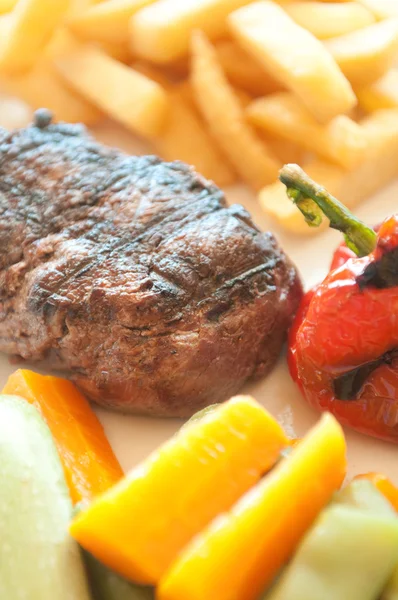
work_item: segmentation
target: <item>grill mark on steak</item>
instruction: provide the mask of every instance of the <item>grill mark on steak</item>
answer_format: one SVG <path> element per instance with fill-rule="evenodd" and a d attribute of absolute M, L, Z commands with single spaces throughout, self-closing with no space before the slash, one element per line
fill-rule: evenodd
<path fill-rule="evenodd" d="M 262 234 L 242 206 L 228 207 L 221 191 L 182 162 L 166 163 L 155 157 L 130 157 L 94 142 L 80 126 L 47 124 L 39 119 L 36 125 L 11 133 L 0 131 L 0 349 L 33 361 L 47 359 L 54 368 L 65 370 L 94 401 L 123 410 L 171 416 L 186 416 L 207 404 L 225 399 L 239 388 L 248 377 L 267 373 L 277 358 L 289 323 L 303 292 L 297 273 L 271 234 Z"/>

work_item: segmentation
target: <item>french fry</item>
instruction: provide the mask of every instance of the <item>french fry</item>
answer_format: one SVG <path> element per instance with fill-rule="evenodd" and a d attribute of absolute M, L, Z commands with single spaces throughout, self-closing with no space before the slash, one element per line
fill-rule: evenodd
<path fill-rule="evenodd" d="M 52 111 L 56 120 L 74 123 L 82 122 L 88 125 L 94 125 L 103 118 L 103 114 L 97 108 L 64 84 L 61 78 L 49 60 L 41 58 L 30 71 L 21 75 L 7 76 L 0 79 L 0 88 L 9 95 L 17 97 L 23 100 L 35 110 L 44 107 Z"/>
<path fill-rule="evenodd" d="M 233 86 L 233 90 L 235 94 L 235 95 L 239 101 L 241 106 L 244 110 L 252 103 L 253 99 L 253 97 L 249 95 L 246 91 L 236 86 Z"/>
<path fill-rule="evenodd" d="M 266 143 L 270 150 L 276 157 L 281 165 L 292 163 L 303 164 L 305 161 L 306 152 L 299 146 L 291 141 L 274 136 L 267 135 L 265 138 Z"/>
<path fill-rule="evenodd" d="M 222 40 L 216 44 L 218 59 L 222 66 L 230 82 L 234 85 L 254 95 L 263 95 L 281 90 L 283 86 L 266 72 L 259 64 L 255 62 L 251 56 L 231 40 Z"/>
<path fill-rule="evenodd" d="M 398 151 L 398 109 L 393 109 L 375 112 L 360 123 L 367 132 L 372 146 L 372 151 L 368 158 L 360 165 L 350 171 L 346 171 L 335 165 L 319 160 L 314 160 L 303 167 L 312 178 L 326 187 L 329 191 L 350 208 L 354 208 L 358 203 L 371 196 L 393 180 L 398 174 L 398 163 L 396 159 Z M 286 195 L 286 187 L 278 181 L 262 190 L 259 195 L 259 199 L 264 211 L 277 221 L 283 228 L 294 233 L 308 235 L 319 232 L 319 229 L 309 227 L 305 222 L 303 216 Z"/>
<path fill-rule="evenodd" d="M 134 65 L 134 67 L 140 72 L 165 87 L 169 98 L 170 112 L 167 122 L 160 135 L 152 140 L 154 146 L 158 154 L 167 161 L 181 160 L 194 166 L 196 170 L 209 179 L 214 181 L 221 187 L 231 185 L 237 178 L 208 132 L 200 116 L 194 103 L 191 87 L 187 81 L 174 86 L 161 71 L 146 63 Z"/>
<path fill-rule="evenodd" d="M 308 2 L 296 2 L 283 7 L 286 11 L 293 19 L 297 23 L 309 31 L 319 39 L 325 39 L 345 34 L 370 25 L 375 22 L 375 18 L 372 12 L 357 2 L 333 3 L 329 4 L 320 2 Z"/>
<path fill-rule="evenodd" d="M 214 137 L 236 170 L 247 183 L 257 189 L 273 180 L 278 169 L 278 164 L 276 160 L 256 136 L 250 126 L 245 122 L 244 113 L 240 103 L 229 83 L 217 59 L 216 51 L 203 33 L 197 32 L 193 35 L 192 44 L 192 69 L 191 80 L 197 104 Z"/>
<path fill-rule="evenodd" d="M 377 18 L 381 20 L 386 18 L 398 16 L 398 4 L 396 0 L 358 0 L 361 4 L 373 12 Z"/>
<path fill-rule="evenodd" d="M 86 9 L 88 10 L 78 12 L 69 22 L 69 26 L 72 32 L 84 40 L 90 40 L 116 44 L 118 43 L 127 44 L 129 37 L 129 21 L 133 14 L 142 8 L 155 1 L 153 0 L 107 0 Z"/>
<path fill-rule="evenodd" d="M 56 33 L 46 48 L 42 56 L 30 70 L 26 73 L 14 75 L 4 75 L 0 81 L 0 88 L 9 95 L 21 98 L 34 110 L 41 108 L 45 106 L 53 112 L 55 120 L 60 120 L 74 123 L 81 122 L 92 126 L 102 119 L 104 115 L 92 104 L 87 101 L 65 84 L 52 63 L 55 58 L 72 53 L 79 49 L 80 45 L 66 30 L 61 28 Z"/>
<path fill-rule="evenodd" d="M 372 112 L 376 110 L 390 108 L 398 108 L 398 68 L 394 68 L 389 71 L 380 79 L 370 86 L 366 88 L 359 90 L 357 94 L 359 102 L 361 108 L 367 112 Z"/>
<path fill-rule="evenodd" d="M 211 138 L 201 120 L 187 101 L 182 90 L 177 88 L 169 91 L 169 96 L 171 109 L 167 124 L 159 137 L 153 140 L 154 145 L 160 156 L 166 160 L 181 160 L 194 166 L 196 170 L 209 179 L 214 181 L 221 187 L 234 184 L 235 176 Z"/>
<path fill-rule="evenodd" d="M 169 106 L 166 92 L 160 85 L 129 67 L 111 58 L 98 48 L 87 46 L 82 46 L 79 51 L 55 60 L 57 69 L 67 83 L 77 92 L 111 117 L 125 125 L 129 129 L 145 137 L 157 136 L 165 124 L 168 113 Z"/>
<path fill-rule="evenodd" d="M 9 33 L 0 44 L 0 71 L 13 74 L 27 70 L 32 67 L 50 40 L 56 28 L 61 22 L 69 8 L 70 0 L 25 0 L 19 0 L 12 14 L 10 29 Z"/>
<path fill-rule="evenodd" d="M 249 0 L 157 0 L 154 4 L 144 8 L 134 15 L 130 24 L 131 42 L 133 51 L 136 55 L 157 63 L 168 63 L 188 54 L 192 30 L 201 29 L 212 39 L 217 39 L 226 33 L 226 18 L 230 12 L 250 2 Z"/>
<path fill-rule="evenodd" d="M 70 0 L 70 4 L 69 9 L 66 16 L 69 18 L 74 16 L 78 14 L 92 6 L 102 1 L 103 0 Z"/>
<path fill-rule="evenodd" d="M 189 76 L 190 66 L 190 57 L 186 56 L 177 60 L 164 66 L 164 69 L 168 72 L 170 76 L 176 79 L 185 79 Z"/>
<path fill-rule="evenodd" d="M 297 95 L 318 120 L 326 121 L 353 108 L 356 104 L 356 97 L 349 83 L 333 59 L 320 42 L 310 33 L 295 23 L 284 10 L 272 2 L 264 0 L 249 5 L 236 11 L 229 16 L 229 23 L 231 31 L 238 41 L 249 52 L 278 80 Z"/>
<path fill-rule="evenodd" d="M 17 3 L 17 0 L 0 0 L 0 14 L 6 13 L 12 11 L 15 7 Z"/>
<path fill-rule="evenodd" d="M 11 29 L 12 16 L 8 14 L 4 14 L 0 15 L 0 54 L 2 46 L 6 41 Z"/>
<path fill-rule="evenodd" d="M 75 37 L 64 27 L 60 27 L 54 34 L 44 51 L 43 56 L 50 60 L 79 51 L 82 46 L 81 42 Z"/>
<path fill-rule="evenodd" d="M 326 47 L 335 59 L 346 76 L 354 86 L 359 88 L 369 85 L 381 77 L 393 66 L 398 48 L 398 18 L 390 18 L 346 35 L 330 39 L 325 42 Z"/>
<path fill-rule="evenodd" d="M 127 64 L 131 62 L 131 55 L 129 47 L 127 44 L 120 43 L 120 44 L 104 42 L 93 42 L 96 46 L 102 49 L 107 55 L 116 60 L 123 63 Z"/>
<path fill-rule="evenodd" d="M 249 121 L 255 126 L 262 130 L 295 143 L 308 151 L 318 154 L 346 168 L 352 168 L 361 162 L 368 151 L 369 144 L 367 135 L 357 123 L 345 115 L 337 116 L 324 126 L 318 123 L 310 113 L 293 94 L 286 92 L 281 92 L 254 101 L 248 108 L 246 112 Z"/>

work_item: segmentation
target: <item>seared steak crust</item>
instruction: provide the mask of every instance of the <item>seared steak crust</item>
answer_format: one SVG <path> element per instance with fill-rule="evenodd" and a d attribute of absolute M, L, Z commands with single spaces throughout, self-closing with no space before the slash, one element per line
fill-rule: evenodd
<path fill-rule="evenodd" d="M 0 131 L 0 350 L 34 361 L 46 360 L 54 368 L 64 370 L 90 398 L 106 406 L 132 412 L 172 416 L 186 416 L 208 404 L 223 400 L 238 390 L 247 378 L 268 373 L 278 356 L 288 326 L 302 293 L 296 270 L 277 245 L 272 235 L 259 232 L 242 206 L 227 207 L 223 192 L 182 162 L 166 163 L 153 156 L 133 157 L 102 146 L 89 137 L 82 126 L 50 123 L 43 112 L 32 127 L 12 132 Z"/>

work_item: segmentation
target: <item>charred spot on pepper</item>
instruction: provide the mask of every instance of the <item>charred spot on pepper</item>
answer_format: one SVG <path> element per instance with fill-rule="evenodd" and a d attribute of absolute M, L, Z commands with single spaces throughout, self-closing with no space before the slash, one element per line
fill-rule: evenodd
<path fill-rule="evenodd" d="M 398 248 L 394 248 L 394 249 L 386 253 L 378 260 L 372 262 L 367 266 L 362 274 L 357 277 L 356 281 L 360 289 L 363 290 L 369 287 L 380 289 L 387 289 L 393 287 L 398 286 Z"/>
<path fill-rule="evenodd" d="M 333 386 L 335 397 L 344 401 L 352 401 L 356 400 L 363 386 L 369 377 L 376 369 L 384 364 L 391 364 L 394 359 L 398 358 L 398 349 L 394 349 L 384 354 L 378 358 L 358 366 L 344 373 L 333 380 Z"/>

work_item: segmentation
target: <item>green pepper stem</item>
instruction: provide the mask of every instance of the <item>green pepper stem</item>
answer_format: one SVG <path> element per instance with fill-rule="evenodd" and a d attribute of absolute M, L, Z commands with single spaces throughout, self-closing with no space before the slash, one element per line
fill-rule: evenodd
<path fill-rule="evenodd" d="M 343 233 L 347 244 L 359 257 L 368 255 L 375 249 L 377 237 L 375 232 L 352 214 L 347 208 L 334 197 L 323 187 L 315 182 L 297 165 L 289 164 L 282 168 L 279 176 L 280 180 L 287 188 L 287 193 L 302 213 L 310 226 L 318 227 L 321 223 L 324 215 L 330 220 L 330 227 Z"/>

